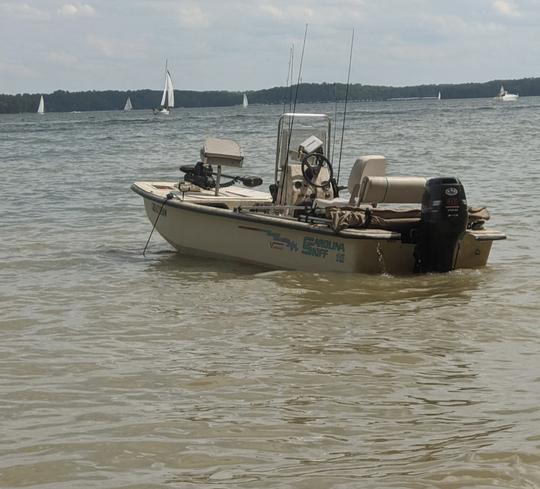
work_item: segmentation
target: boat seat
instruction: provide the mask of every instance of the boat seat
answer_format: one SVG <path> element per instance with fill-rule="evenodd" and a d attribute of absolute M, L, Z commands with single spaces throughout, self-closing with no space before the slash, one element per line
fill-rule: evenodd
<path fill-rule="evenodd" d="M 204 164 L 220 166 L 242 167 L 244 157 L 242 156 L 240 145 L 236 142 L 230 139 L 208 138 L 205 142 L 201 150 L 201 159 Z"/>
<path fill-rule="evenodd" d="M 384 176 L 386 171 L 386 160 L 384 156 L 380 155 L 365 155 L 357 159 L 354 164 L 349 176 L 347 187 L 350 194 L 349 204 L 354 205 L 358 197 L 364 177 L 369 176 Z"/>
<path fill-rule="evenodd" d="M 347 188 L 350 194 L 350 198 L 346 199 L 342 198 L 326 199 L 319 198 L 315 199 L 314 203 L 316 207 L 324 209 L 328 207 L 344 207 L 355 206 L 364 177 L 369 176 L 384 176 L 386 169 L 386 158 L 381 155 L 366 155 L 358 158 L 355 162 L 351 170 L 348 181 Z"/>
<path fill-rule="evenodd" d="M 421 203 L 425 189 L 427 178 L 423 177 L 414 177 L 368 176 L 363 179 L 359 194 L 358 205 L 365 203 L 375 205 L 381 203 Z"/>

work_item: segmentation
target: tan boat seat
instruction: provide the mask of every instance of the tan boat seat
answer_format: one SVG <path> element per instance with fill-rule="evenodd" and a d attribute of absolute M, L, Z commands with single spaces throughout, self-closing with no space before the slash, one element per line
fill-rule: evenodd
<path fill-rule="evenodd" d="M 362 180 L 367 176 L 384 176 L 386 169 L 386 158 L 381 155 L 365 155 L 358 158 L 355 162 L 351 170 L 348 181 L 347 188 L 350 194 L 350 198 L 346 199 L 342 198 L 326 199 L 319 198 L 315 199 L 315 205 L 320 208 L 324 208 L 336 206 L 341 207 L 355 206 L 362 183 Z"/>
<path fill-rule="evenodd" d="M 423 177 L 402 177 L 366 176 L 362 181 L 359 197 L 358 204 L 366 203 L 375 205 L 379 203 L 421 203 L 426 184 L 427 178 Z"/>
<path fill-rule="evenodd" d="M 229 139 L 209 138 L 205 141 L 203 148 L 201 150 L 201 158 L 202 162 L 208 165 L 242 167 L 244 157 L 243 157 L 240 146 L 237 142 Z"/>
<path fill-rule="evenodd" d="M 380 155 L 365 155 L 356 160 L 350 173 L 347 187 L 350 194 L 349 204 L 353 205 L 358 197 L 359 193 L 364 177 L 369 176 L 384 176 L 386 171 L 386 160 L 384 156 Z"/>

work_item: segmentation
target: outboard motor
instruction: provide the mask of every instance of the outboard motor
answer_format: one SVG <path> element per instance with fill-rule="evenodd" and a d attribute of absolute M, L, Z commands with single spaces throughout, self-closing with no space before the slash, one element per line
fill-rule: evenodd
<path fill-rule="evenodd" d="M 416 261 L 416 272 L 447 272 L 454 269 L 458 243 L 463 237 L 467 227 L 468 211 L 465 193 L 463 186 L 457 178 L 450 177 L 448 178 L 432 178 L 427 181 L 422 201 L 420 229 L 416 248 L 414 253 Z"/>

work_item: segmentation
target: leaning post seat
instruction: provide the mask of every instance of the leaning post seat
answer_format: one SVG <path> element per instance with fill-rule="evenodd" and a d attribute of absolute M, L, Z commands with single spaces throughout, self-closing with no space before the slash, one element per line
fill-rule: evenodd
<path fill-rule="evenodd" d="M 210 166 L 214 165 L 217 166 L 217 174 L 215 190 L 215 195 L 218 196 L 220 187 L 221 169 L 221 165 L 241 168 L 243 163 L 244 158 L 241 151 L 240 145 L 234 141 L 229 139 L 209 138 L 205 142 L 200 152 L 202 163 Z"/>
<path fill-rule="evenodd" d="M 369 176 L 384 176 L 386 171 L 386 158 L 381 155 L 366 155 L 358 158 L 355 162 L 352 168 L 348 179 L 347 188 L 350 194 L 350 199 L 337 198 L 331 199 L 323 199 L 319 198 L 315 199 L 315 204 L 320 208 L 324 208 L 336 206 L 343 207 L 356 206 L 356 203 L 364 177 Z"/>
<path fill-rule="evenodd" d="M 241 168 L 243 163 L 244 158 L 241 151 L 240 145 L 234 141 L 229 139 L 209 138 L 205 142 L 201 150 L 201 159 L 204 164 L 220 166 L 221 165 Z"/>
<path fill-rule="evenodd" d="M 349 204 L 354 205 L 360 191 L 363 179 L 367 176 L 384 176 L 386 173 L 386 158 L 381 155 L 365 155 L 356 160 L 350 173 L 347 187 L 350 194 Z"/>
<path fill-rule="evenodd" d="M 359 194 L 358 205 L 363 203 L 375 206 L 380 203 L 411 204 L 415 203 L 421 204 L 426 186 L 427 178 L 423 177 L 414 177 L 368 176 L 363 178 Z"/>

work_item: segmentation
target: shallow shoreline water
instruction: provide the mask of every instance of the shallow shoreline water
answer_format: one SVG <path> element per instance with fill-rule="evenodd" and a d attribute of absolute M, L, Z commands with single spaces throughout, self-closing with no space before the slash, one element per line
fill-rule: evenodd
<path fill-rule="evenodd" d="M 486 269 L 407 277 L 296 273 L 291 271 L 269 271 L 243 264 L 181 256 L 155 234 L 146 257 L 140 255 L 150 229 L 140 198 L 128 189 L 134 180 L 176 180 L 180 164 L 195 163 L 201 144 L 207 136 L 231 137 L 243 145 L 246 172 L 271 181 L 279 107 L 175 110 L 171 117 L 159 119 L 144 111 L 95 113 L 0 116 L 0 160 L 2 167 L 2 231 L 0 235 L 0 433 L 0 486 L 43 488 L 290 487 L 383 488 L 540 487 L 540 368 L 538 218 L 540 98 L 523 98 L 514 104 L 498 104 L 491 100 L 432 101 L 351 104 L 341 172 L 346 176 L 358 154 L 385 154 L 391 174 L 456 175 L 463 181 L 470 204 L 486 204 L 492 215 L 491 225 L 508 233 L 508 241 L 495 243 Z M 333 113 L 333 104 L 308 105 L 298 110 Z"/>

